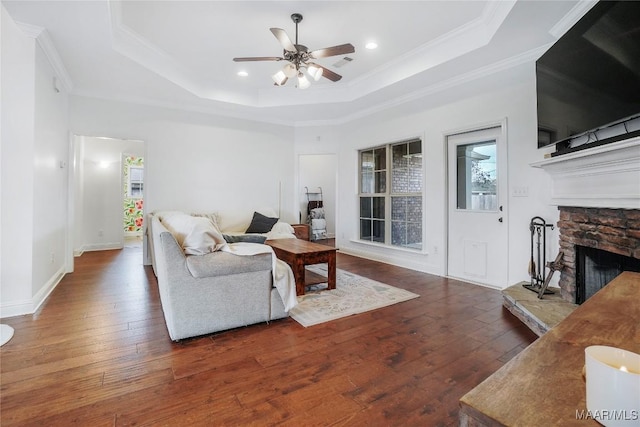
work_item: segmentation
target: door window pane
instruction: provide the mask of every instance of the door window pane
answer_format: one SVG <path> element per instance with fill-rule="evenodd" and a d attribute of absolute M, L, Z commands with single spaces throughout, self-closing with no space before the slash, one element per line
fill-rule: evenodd
<path fill-rule="evenodd" d="M 491 211 L 497 210 L 497 176 L 496 145 L 495 141 L 477 143 L 457 146 L 457 209 Z"/>

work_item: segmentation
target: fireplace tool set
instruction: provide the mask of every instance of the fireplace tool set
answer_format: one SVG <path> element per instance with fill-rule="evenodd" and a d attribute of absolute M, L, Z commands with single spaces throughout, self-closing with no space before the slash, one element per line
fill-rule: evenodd
<path fill-rule="evenodd" d="M 538 294 L 538 298 L 542 299 L 543 295 L 548 294 L 554 294 L 553 290 L 548 289 L 548 285 L 554 273 L 562 268 L 562 260 L 563 254 L 561 251 L 553 262 L 546 262 L 546 228 L 553 229 L 553 224 L 547 224 L 543 218 L 536 216 L 531 219 L 529 227 L 531 234 L 531 253 L 528 270 L 531 280 L 529 284 L 523 284 L 524 287 Z M 549 273 L 545 275 L 545 267 L 549 269 Z"/>

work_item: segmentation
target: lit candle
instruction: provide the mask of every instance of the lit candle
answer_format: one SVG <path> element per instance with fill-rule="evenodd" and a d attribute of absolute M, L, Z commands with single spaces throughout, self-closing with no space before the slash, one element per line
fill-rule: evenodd
<path fill-rule="evenodd" d="M 585 348 L 586 398 L 587 410 L 594 419 L 607 427 L 614 426 L 638 426 L 640 422 L 640 355 L 626 350 L 605 346 L 591 346 Z"/>

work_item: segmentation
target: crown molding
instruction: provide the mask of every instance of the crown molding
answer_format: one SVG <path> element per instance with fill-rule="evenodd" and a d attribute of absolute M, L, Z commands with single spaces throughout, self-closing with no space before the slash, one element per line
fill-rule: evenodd
<path fill-rule="evenodd" d="M 438 66 L 470 52 L 486 46 L 496 33 L 516 3 L 515 1 L 500 1 L 498 2 L 488 2 L 479 17 L 436 38 L 357 78 L 348 83 L 348 88 L 353 92 L 352 99 L 360 98 L 397 82 Z M 403 70 L 400 74 L 397 70 Z"/>
<path fill-rule="evenodd" d="M 599 0 L 584 0 L 579 2 L 549 30 L 549 34 L 558 40 L 563 35 L 585 15 Z"/>
<path fill-rule="evenodd" d="M 110 94 L 90 92 L 77 92 L 73 94 L 82 97 L 117 102 L 183 111 L 188 111 L 272 125 L 293 127 L 295 128 L 342 125 L 393 108 L 478 79 L 528 63 L 532 63 L 551 46 L 548 44 L 478 69 L 424 88 L 407 95 L 391 99 L 384 103 L 365 109 L 359 110 L 352 114 L 336 119 L 300 121 L 289 121 L 285 119 L 279 119 L 265 118 L 250 111 L 244 112 L 235 109 L 231 111 L 225 109 L 212 107 L 205 107 L 161 101 L 154 101 L 146 98 L 130 97 L 120 97 Z"/>
<path fill-rule="evenodd" d="M 294 126 L 301 127 L 309 127 L 325 125 L 342 125 L 358 119 L 402 105 L 457 86 L 507 70 L 526 63 L 532 63 L 540 57 L 550 46 L 549 44 L 528 51 L 512 57 L 446 80 L 413 92 L 410 94 L 392 99 L 384 103 L 378 104 L 370 108 L 359 110 L 355 113 L 336 120 L 329 120 L 296 122 Z"/>
<path fill-rule="evenodd" d="M 56 76 L 63 85 L 67 93 L 68 92 L 72 92 L 74 85 L 72 80 L 48 32 L 45 28 L 20 22 L 16 22 L 17 26 L 21 29 L 26 36 L 34 38 L 42 49 Z"/>
<path fill-rule="evenodd" d="M 496 33 L 516 3 L 514 0 L 494 2 L 488 2 L 478 17 L 433 40 L 410 51 L 391 62 L 385 64 L 339 87 L 321 87 L 303 94 L 297 93 L 293 96 L 287 96 L 280 90 L 276 95 L 271 91 L 258 91 L 253 95 L 247 92 L 240 98 L 233 94 L 204 85 L 195 75 L 178 63 L 167 53 L 124 23 L 122 2 L 117 0 L 108 1 L 112 46 L 116 51 L 196 96 L 203 99 L 256 108 L 267 107 L 283 107 L 310 104 L 348 103 L 364 97 L 372 93 L 423 72 L 487 45 Z"/>

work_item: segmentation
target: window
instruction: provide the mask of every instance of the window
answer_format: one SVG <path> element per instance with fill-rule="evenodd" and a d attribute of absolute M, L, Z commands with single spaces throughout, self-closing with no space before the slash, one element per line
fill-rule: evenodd
<path fill-rule="evenodd" d="M 360 187 L 359 195 L 360 205 L 359 219 L 360 229 L 360 240 L 420 250 L 422 249 L 422 190 L 423 184 L 422 145 L 421 140 L 417 139 L 359 151 Z"/>
<path fill-rule="evenodd" d="M 128 189 L 130 198 L 143 198 L 143 179 L 144 171 L 143 167 L 133 166 L 129 166 L 129 184 Z"/>
<path fill-rule="evenodd" d="M 481 211 L 498 211 L 496 163 L 496 140 L 457 146 L 457 209 Z"/>

